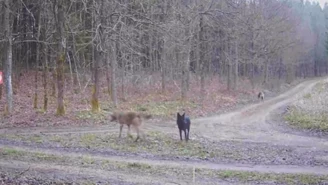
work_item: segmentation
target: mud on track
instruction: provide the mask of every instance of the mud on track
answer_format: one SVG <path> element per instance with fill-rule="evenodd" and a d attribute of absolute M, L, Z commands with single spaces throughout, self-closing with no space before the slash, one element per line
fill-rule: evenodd
<path fill-rule="evenodd" d="M 48 161 L 39 162 L 26 159 L 9 157 L 6 161 L 0 160 L 1 171 L 7 169 L 16 170 L 31 167 L 35 173 L 29 172 L 33 177 L 40 173 L 42 178 L 61 179 L 66 182 L 84 182 L 87 178 L 93 182 L 100 181 L 104 183 L 124 184 L 164 184 L 168 183 L 185 184 L 191 183 L 194 175 L 190 172 L 194 167 L 198 169 L 218 171 L 226 170 L 250 172 L 324 175 L 328 173 L 328 139 L 313 137 L 284 131 L 270 121 L 273 112 L 307 93 L 309 93 L 316 84 L 327 80 L 322 78 L 304 82 L 290 90 L 278 96 L 232 112 L 207 118 L 192 119 L 191 130 L 191 141 L 187 144 L 182 144 L 178 140 L 178 132 L 174 122 L 160 123 L 155 124 L 147 121 L 143 128 L 147 135 L 147 140 L 134 144 L 127 138 L 117 139 L 119 129 L 117 124 L 109 122 L 108 126 L 88 127 L 25 128 L 5 129 L 0 129 L 0 148 L 11 147 L 14 151 L 35 152 L 69 158 L 73 160 L 62 164 L 56 162 L 48 163 Z M 103 160 L 121 163 L 139 164 L 150 166 L 152 172 L 146 174 L 139 172 L 142 170 L 116 170 L 104 169 L 100 166 L 90 166 L 86 168 L 73 162 L 77 156 L 87 156 L 96 161 Z M 218 175 L 205 175 L 201 177 L 197 176 L 196 181 L 201 184 L 237 184 L 244 179 L 232 175 L 228 178 Z M 158 167 L 171 169 L 182 168 L 189 172 L 185 174 L 179 174 L 175 173 L 163 175 L 155 171 Z M 270 182 L 259 179 L 252 181 L 256 184 L 260 182 L 266 184 Z M 284 184 L 284 181 L 280 181 L 275 178 L 278 184 Z M 56 138 L 60 141 L 54 142 L 49 138 Z M 55 174 L 59 178 L 52 178 L 50 174 Z M 328 177 L 319 183 L 327 182 Z M 89 139 L 82 142 L 81 137 Z M 296 184 L 303 181 L 295 180 Z M 7 154 L 2 157 L 7 157 L 11 154 Z"/>

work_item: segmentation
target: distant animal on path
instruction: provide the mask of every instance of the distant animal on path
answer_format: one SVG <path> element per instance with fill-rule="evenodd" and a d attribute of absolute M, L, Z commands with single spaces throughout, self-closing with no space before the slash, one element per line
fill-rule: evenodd
<path fill-rule="evenodd" d="M 185 140 L 187 141 L 189 140 L 190 126 L 191 122 L 189 117 L 185 116 L 185 114 L 184 112 L 181 116 L 178 112 L 177 114 L 177 123 L 179 130 L 180 136 L 180 140 L 182 140 L 182 131 L 184 131 L 185 135 Z"/>
<path fill-rule="evenodd" d="M 258 93 L 258 99 L 261 99 L 263 102 L 264 98 L 264 91 L 263 93 L 262 91 Z"/>
<path fill-rule="evenodd" d="M 140 127 L 142 124 L 142 118 L 146 119 L 150 119 L 152 116 L 148 114 L 133 112 L 114 112 L 111 116 L 111 122 L 116 121 L 120 124 L 120 129 L 119 138 L 121 138 L 121 135 L 124 124 L 128 126 L 128 136 L 130 133 L 130 127 L 131 125 L 136 129 L 137 133 L 137 137 L 135 141 L 138 141 L 139 137 L 140 139 L 139 132 L 141 132 Z M 145 137 L 145 136 L 142 131 L 143 137 Z"/>

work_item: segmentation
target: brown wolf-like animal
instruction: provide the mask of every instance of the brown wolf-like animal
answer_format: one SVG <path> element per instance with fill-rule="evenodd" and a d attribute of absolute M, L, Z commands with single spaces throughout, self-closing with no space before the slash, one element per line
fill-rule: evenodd
<path fill-rule="evenodd" d="M 139 138 L 140 127 L 142 124 L 142 118 L 147 119 L 149 119 L 153 116 L 146 114 L 134 112 L 114 112 L 111 116 L 111 120 L 109 121 L 116 121 L 120 124 L 120 128 L 119 139 L 121 136 L 122 130 L 124 125 L 127 125 L 128 127 L 128 136 L 130 133 L 130 127 L 131 125 L 136 129 L 137 133 L 137 137 L 135 141 L 137 141 L 140 137 Z M 143 133 L 142 132 L 144 138 L 145 137 Z"/>

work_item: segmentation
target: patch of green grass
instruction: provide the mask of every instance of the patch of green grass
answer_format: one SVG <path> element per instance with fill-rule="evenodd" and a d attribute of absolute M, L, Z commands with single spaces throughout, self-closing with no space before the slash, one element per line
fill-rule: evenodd
<path fill-rule="evenodd" d="M 56 161 L 60 159 L 58 156 L 50 154 L 47 154 L 39 152 L 35 152 L 34 154 L 35 158 L 39 161 L 39 160 L 42 161 Z"/>
<path fill-rule="evenodd" d="M 321 82 L 319 83 L 314 86 L 314 90 L 312 91 L 319 93 L 319 94 L 323 92 L 325 89 L 325 85 L 326 87 L 327 83 Z"/>
<path fill-rule="evenodd" d="M 95 163 L 95 160 L 91 157 L 84 157 L 86 156 L 82 157 L 82 163 L 81 161 L 82 165 L 91 165 Z"/>
<path fill-rule="evenodd" d="M 33 135 L 32 135 L 27 138 L 27 140 L 35 143 L 43 143 L 43 140 L 41 136 L 39 135 L 35 135 L 37 134 Z"/>
<path fill-rule="evenodd" d="M 81 183 L 83 184 L 81 185 L 95 185 L 98 184 L 90 181 L 86 181 Z"/>
<path fill-rule="evenodd" d="M 49 154 L 38 152 L 30 152 L 22 150 L 18 150 L 11 148 L 2 148 L 4 149 L 0 149 L 0 154 L 1 158 L 7 159 L 24 160 L 40 161 L 55 162 L 62 161 L 66 161 L 66 159 L 62 157 L 51 154 Z"/>
<path fill-rule="evenodd" d="M 136 110 L 139 111 L 146 111 L 149 109 L 144 105 L 137 104 L 135 107 Z"/>
<path fill-rule="evenodd" d="M 89 148 L 93 145 L 95 145 L 97 140 L 97 136 L 95 134 L 91 134 L 90 133 L 86 134 L 83 134 L 80 138 L 80 140 L 81 144 Z"/>
<path fill-rule="evenodd" d="M 43 109 L 38 109 L 37 108 L 36 113 L 42 114 L 45 114 L 47 112 Z"/>
<path fill-rule="evenodd" d="M 23 155 L 24 154 L 14 149 L 10 148 L 3 148 L 1 149 L 0 150 L 0 155 L 11 156 L 18 157 Z"/>
<path fill-rule="evenodd" d="M 151 167 L 151 166 L 147 164 L 137 163 L 128 163 L 127 166 L 128 168 L 143 169 L 150 169 Z"/>
<path fill-rule="evenodd" d="M 243 183 L 250 182 L 271 182 L 280 184 L 297 185 L 302 184 L 306 185 L 315 184 L 319 184 L 323 182 L 328 182 L 328 176 L 324 176 L 305 174 L 288 174 L 266 173 L 262 173 L 246 171 L 240 171 L 222 170 L 224 171 L 210 172 L 206 172 L 219 178 L 224 180 L 231 179 L 238 180 L 238 181 Z M 207 171 L 209 170 L 204 170 Z"/>
<path fill-rule="evenodd" d="M 84 120 L 88 120 L 101 121 L 108 119 L 108 113 L 104 111 L 100 111 L 96 113 L 95 113 L 90 110 L 90 111 L 88 110 L 85 110 L 77 112 L 76 117 L 76 118 Z"/>
<path fill-rule="evenodd" d="M 59 136 L 53 135 L 55 136 L 51 136 L 49 140 L 55 142 L 61 143 L 62 142 L 62 138 Z"/>
<path fill-rule="evenodd" d="M 304 95 L 303 98 L 308 99 L 310 99 L 312 97 L 311 93 L 308 93 Z"/>
<path fill-rule="evenodd" d="M 21 140 L 22 138 L 22 136 L 21 135 L 13 134 L 1 134 L 0 137 L 1 138 L 12 140 Z"/>
<path fill-rule="evenodd" d="M 132 109 L 138 111 L 146 111 L 152 115 L 162 117 L 167 117 L 176 114 L 176 110 L 182 109 L 187 107 L 192 108 L 197 108 L 197 104 L 191 101 L 168 101 L 166 102 L 154 102 L 143 104 L 138 104 L 134 105 Z"/>
<path fill-rule="evenodd" d="M 293 109 L 286 115 L 285 114 L 285 119 L 293 126 L 298 127 L 296 128 L 307 129 L 316 130 L 326 132 L 328 131 L 328 116 L 323 114 L 321 115 L 312 115 L 299 110 Z"/>

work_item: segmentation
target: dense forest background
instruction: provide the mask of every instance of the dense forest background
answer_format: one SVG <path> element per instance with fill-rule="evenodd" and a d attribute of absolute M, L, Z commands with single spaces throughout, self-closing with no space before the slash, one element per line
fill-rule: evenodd
<path fill-rule="evenodd" d="M 274 89 L 285 83 L 291 83 L 297 79 L 326 75 L 328 71 L 328 3 L 323 8 L 317 3 L 299 0 L 86 0 L 0 0 L 0 48 L 1 69 L 4 73 L 4 86 L 0 89 L 4 112 L 11 113 L 16 109 L 21 114 L 24 107 L 29 110 L 33 108 L 46 113 L 51 106 L 59 116 L 74 108 L 90 109 L 96 112 L 102 107 L 126 109 L 129 105 L 123 103 L 136 101 L 142 97 L 150 103 L 154 101 L 184 100 L 188 102 L 184 106 L 192 106 L 195 102 L 204 106 L 204 102 L 213 102 L 217 104 L 226 100 L 223 96 L 218 97 L 215 93 L 224 92 L 235 93 L 253 89 Z M 26 97 L 27 105 L 21 105 L 22 97 Z"/>

